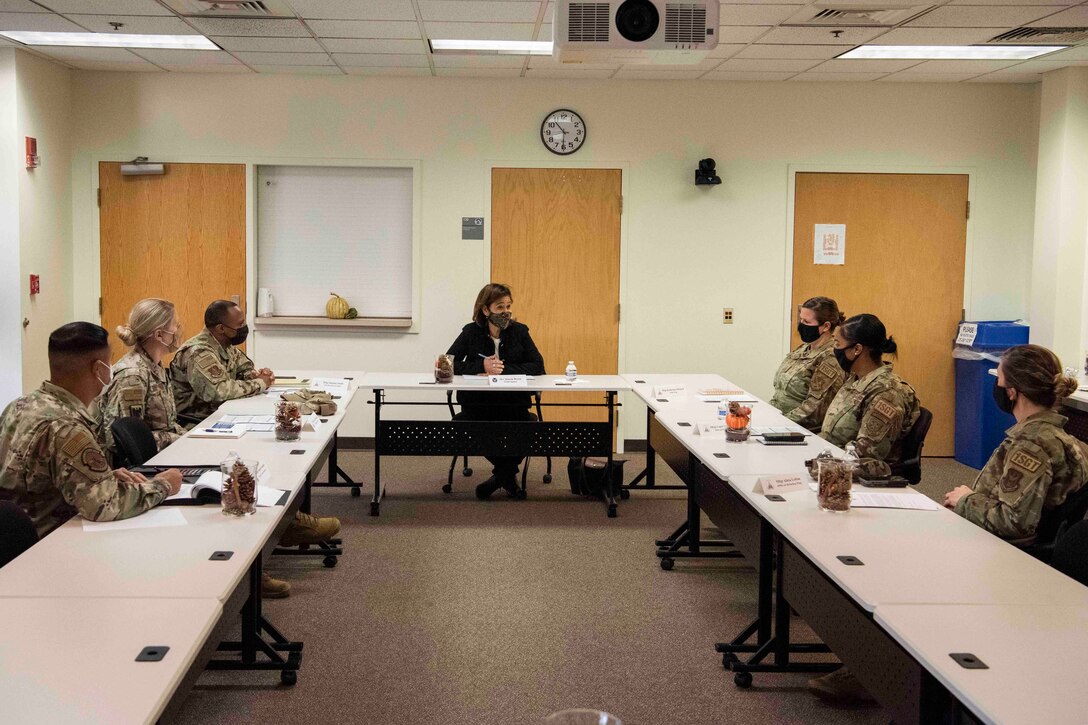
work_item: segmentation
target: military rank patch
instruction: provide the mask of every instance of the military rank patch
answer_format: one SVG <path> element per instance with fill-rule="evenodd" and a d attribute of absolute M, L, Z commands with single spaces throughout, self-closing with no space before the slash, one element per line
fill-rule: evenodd
<path fill-rule="evenodd" d="M 898 416 L 899 412 L 895 406 L 883 399 L 879 399 L 874 402 L 872 408 L 874 413 L 889 422 L 893 420 Z"/>
<path fill-rule="evenodd" d="M 1023 473 L 1016 469 L 1012 469 L 1001 479 L 1000 486 L 1002 490 L 1007 493 L 1012 493 L 1019 489 L 1023 478 Z"/>
<path fill-rule="evenodd" d="M 1016 466 L 1023 469 L 1029 473 L 1035 473 L 1042 465 L 1042 461 L 1023 451 L 1017 450 L 1012 453 L 1008 458 L 1009 462 Z"/>

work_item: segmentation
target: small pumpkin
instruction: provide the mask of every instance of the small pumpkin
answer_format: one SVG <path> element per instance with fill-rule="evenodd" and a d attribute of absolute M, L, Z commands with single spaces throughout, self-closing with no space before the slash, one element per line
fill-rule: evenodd
<path fill-rule="evenodd" d="M 358 312 L 356 308 L 352 307 L 348 309 L 348 310 L 345 316 L 346 319 L 356 319 L 358 316 Z"/>
<path fill-rule="evenodd" d="M 326 304 L 326 316 L 330 319 L 344 319 L 347 315 L 349 308 L 347 301 L 332 291 L 331 297 Z"/>
<path fill-rule="evenodd" d="M 745 429 L 749 426 L 751 415 L 751 407 L 744 406 L 734 401 L 729 402 L 729 412 L 726 417 L 726 427 L 732 430 L 741 430 Z"/>

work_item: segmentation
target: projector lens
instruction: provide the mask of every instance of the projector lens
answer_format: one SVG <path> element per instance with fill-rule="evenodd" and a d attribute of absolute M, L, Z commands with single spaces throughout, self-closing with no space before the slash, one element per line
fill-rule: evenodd
<path fill-rule="evenodd" d="M 622 37 L 633 42 L 643 42 L 652 37 L 659 27 L 660 18 L 656 7 L 648 0 L 625 0 L 617 10 L 615 20 L 616 28 Z"/>

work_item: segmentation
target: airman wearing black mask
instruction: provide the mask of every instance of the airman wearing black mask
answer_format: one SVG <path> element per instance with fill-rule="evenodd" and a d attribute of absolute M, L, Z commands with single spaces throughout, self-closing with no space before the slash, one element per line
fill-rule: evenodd
<path fill-rule="evenodd" d="M 813 297 L 803 303 L 799 309 L 797 328 L 802 344 L 791 352 L 780 365 L 774 377 L 774 393 L 770 402 L 791 420 L 815 432 L 819 431 L 824 417 L 845 376 L 833 357 L 833 331 L 844 319 L 834 300 L 826 297 Z"/>

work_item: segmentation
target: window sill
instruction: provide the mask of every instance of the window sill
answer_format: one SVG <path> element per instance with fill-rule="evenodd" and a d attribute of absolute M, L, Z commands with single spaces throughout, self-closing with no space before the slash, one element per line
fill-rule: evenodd
<path fill-rule="evenodd" d="M 254 326 L 259 329 L 281 329 L 285 330 L 292 329 L 385 329 L 394 328 L 407 329 L 411 327 L 413 323 L 412 319 L 400 318 L 376 318 L 332 319 L 314 316 L 310 317 L 275 316 L 271 317 L 254 317 Z"/>

